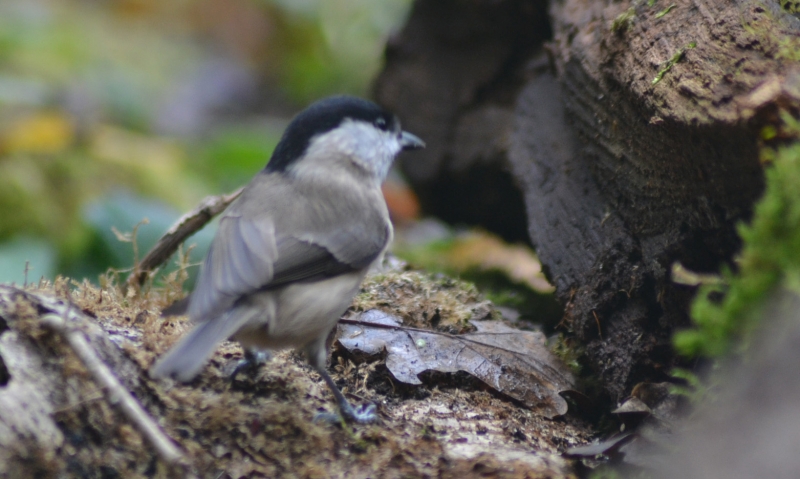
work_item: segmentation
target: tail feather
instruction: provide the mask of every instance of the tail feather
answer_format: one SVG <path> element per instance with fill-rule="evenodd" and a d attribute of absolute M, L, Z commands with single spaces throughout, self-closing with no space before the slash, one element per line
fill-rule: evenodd
<path fill-rule="evenodd" d="M 188 382 L 196 376 L 213 354 L 220 343 L 234 334 L 248 319 L 248 315 L 238 314 L 226 314 L 225 316 L 211 320 L 196 326 L 187 334 L 162 357 L 158 360 L 149 373 L 151 378 L 173 377 L 182 382 Z"/>

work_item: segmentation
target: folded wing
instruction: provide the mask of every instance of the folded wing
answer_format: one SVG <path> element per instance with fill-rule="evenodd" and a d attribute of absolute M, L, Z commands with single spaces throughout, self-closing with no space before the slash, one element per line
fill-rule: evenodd
<path fill-rule="evenodd" d="M 204 322 L 219 317 L 241 297 L 254 291 L 272 289 L 295 281 L 314 281 L 365 268 L 380 255 L 389 239 L 390 227 L 385 219 L 378 215 L 366 224 L 373 225 L 373 231 L 363 231 L 364 221 L 343 217 L 314 218 L 316 212 L 310 208 L 298 207 L 285 212 L 294 216 L 291 222 L 305 224 L 301 234 L 288 234 L 281 232 L 291 229 L 285 226 L 288 221 L 273 214 L 249 215 L 233 211 L 222 218 L 214 241 L 206 258 L 196 287 L 189 303 L 188 313 L 194 322 Z"/>

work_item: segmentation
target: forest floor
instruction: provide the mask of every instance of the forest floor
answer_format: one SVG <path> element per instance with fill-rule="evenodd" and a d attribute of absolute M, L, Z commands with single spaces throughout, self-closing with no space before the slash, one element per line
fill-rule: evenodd
<path fill-rule="evenodd" d="M 329 371 L 353 404 L 372 402 L 378 406 L 378 422 L 366 426 L 313 421 L 320 412 L 336 410 L 332 397 L 321 378 L 294 351 L 279 352 L 255 374 L 229 374 L 243 354 L 236 343 L 224 342 L 199 377 L 187 385 L 149 379 L 146 372 L 158 356 L 190 328 L 186 318 L 160 318 L 160 310 L 177 296 L 174 288 L 126 293 L 113 281 L 102 287 L 62 279 L 20 289 L 4 285 L 0 295 L 0 356 L 7 371 L 0 393 L 0 412 L 0 444 L 6 445 L 0 472 L 17 477 L 112 477 L 169 477 L 189 474 L 204 477 L 520 477 L 552 478 L 573 477 L 572 466 L 560 454 L 567 448 L 589 442 L 592 432 L 587 425 L 567 414 L 545 414 L 467 374 L 430 371 L 419 375 L 421 384 L 411 385 L 398 381 L 387 366 L 386 354 L 371 356 L 351 352 L 336 340 Z M 501 315 L 467 283 L 402 268 L 368 277 L 349 317 L 357 319 L 359 312 L 376 308 L 410 325 L 454 332 L 472 319 L 498 319 Z M 131 420 L 116 405 L 119 400 L 97 381 L 62 335 L 47 326 L 47 318 L 64 306 L 75 313 L 74 328 L 81 331 L 96 352 L 180 450 L 182 466 L 169 465 Z"/>

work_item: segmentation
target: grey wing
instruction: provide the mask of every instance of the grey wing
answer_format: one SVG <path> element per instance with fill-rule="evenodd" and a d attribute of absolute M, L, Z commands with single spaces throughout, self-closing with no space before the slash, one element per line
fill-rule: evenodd
<path fill-rule="evenodd" d="M 296 281 L 312 281 L 365 268 L 383 251 L 389 236 L 388 224 L 382 223 L 377 235 L 361 231 L 350 232 L 345 226 L 328 228 L 311 235 L 283 235 L 276 231 L 274 223 L 270 217 L 250 218 L 241 215 L 231 214 L 222 219 L 215 239 L 205 261 L 196 287 L 191 296 L 188 312 L 194 322 L 204 322 L 220 316 L 243 296 L 258 290 L 266 290 Z"/>
<path fill-rule="evenodd" d="M 258 221 L 247 220 L 238 214 L 229 214 L 222 217 L 214 240 L 205 259 L 195 288 L 191 295 L 188 308 L 189 317 L 196 322 L 204 322 L 220 315 L 229 308 L 240 296 L 255 290 L 272 279 L 274 270 L 274 264 L 278 257 L 278 251 L 273 222 L 268 218 Z"/>

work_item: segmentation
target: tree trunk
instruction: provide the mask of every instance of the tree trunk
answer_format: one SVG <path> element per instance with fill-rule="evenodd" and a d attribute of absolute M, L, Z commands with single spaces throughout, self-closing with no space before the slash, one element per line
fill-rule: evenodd
<path fill-rule="evenodd" d="M 778 122 L 778 110 L 800 107 L 800 22 L 774 2 L 694 0 L 657 1 L 563 0 L 549 6 L 552 41 L 544 45 L 548 58 L 536 54 L 549 29 L 534 22 L 534 13 L 498 27 L 504 34 L 489 35 L 473 47 L 478 53 L 488 41 L 496 51 L 511 51 L 521 38 L 533 38 L 515 62 L 501 62 L 495 54 L 493 74 L 479 78 L 467 61 L 480 61 L 484 70 L 492 66 L 478 55 L 438 62 L 425 52 L 442 46 L 435 32 L 477 29 L 493 32 L 486 23 L 497 19 L 487 14 L 478 21 L 460 10 L 525 11 L 545 8 L 535 1 L 453 2 L 447 15 L 431 16 L 427 0 L 417 2 L 406 29 L 389 49 L 386 68 L 377 85 L 378 99 L 394 108 L 422 138 L 449 138 L 447 153 L 436 147 L 429 151 L 436 165 L 462 163 L 479 149 L 451 133 L 492 104 L 512 115 L 505 128 L 485 116 L 473 138 L 488 138 L 504 147 L 493 163 L 501 170 L 508 163 L 524 195 L 530 236 L 566 310 L 563 324 L 585 348 L 587 358 L 613 398 L 622 397 L 639 381 L 663 379 L 676 362 L 669 340 L 674 329 L 688 325 L 688 306 L 694 290 L 671 282 L 670 269 L 676 260 L 692 270 L 715 271 L 739 249 L 735 223 L 747 218 L 764 185 L 759 150 L 762 127 Z M 471 104 L 462 95 L 431 92 L 415 87 L 417 83 L 443 77 L 466 84 L 465 75 L 478 86 Z M 429 116 L 430 111 L 448 111 L 448 115 Z M 426 188 L 411 170 L 410 179 Z"/>

